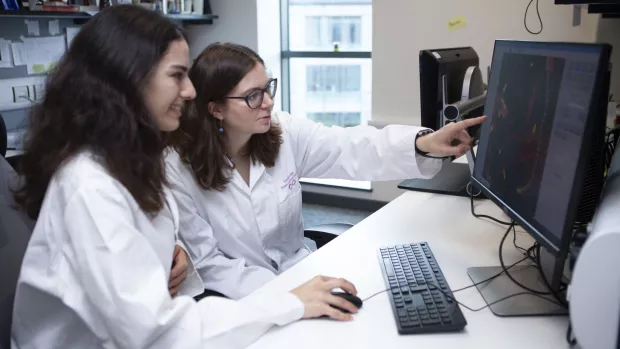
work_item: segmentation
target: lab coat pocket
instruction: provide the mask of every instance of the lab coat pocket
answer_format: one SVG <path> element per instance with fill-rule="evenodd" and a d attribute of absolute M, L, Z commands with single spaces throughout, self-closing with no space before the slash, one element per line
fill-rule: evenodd
<path fill-rule="evenodd" d="M 299 240 L 300 237 L 298 235 L 300 231 L 302 210 L 301 186 L 295 177 L 295 180 L 291 182 L 283 188 L 279 188 L 279 204 L 278 206 L 279 224 L 282 236 L 282 240 L 285 242 Z"/>

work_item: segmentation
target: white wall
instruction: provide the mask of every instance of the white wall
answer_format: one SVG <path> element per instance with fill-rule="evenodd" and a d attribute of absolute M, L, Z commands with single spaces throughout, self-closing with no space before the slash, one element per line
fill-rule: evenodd
<path fill-rule="evenodd" d="M 187 31 L 191 57 L 194 58 L 205 48 L 210 44 L 217 42 L 231 42 L 247 46 L 254 50 L 258 50 L 258 35 L 257 0 L 211 0 L 211 7 L 214 14 L 219 16 L 212 25 L 190 25 L 186 26 Z M 279 18 L 278 14 L 273 18 Z M 273 0 L 263 0 L 269 2 Z"/>
<path fill-rule="evenodd" d="M 611 85 L 611 91 L 614 96 L 614 100 L 620 101 L 620 19 L 601 19 L 599 23 L 599 27 L 597 41 L 603 43 L 608 43 L 613 46 L 612 59 L 612 63 L 613 67 Z"/>
<path fill-rule="evenodd" d="M 540 41 L 551 40 L 586 42 L 595 42 L 598 22 L 598 15 L 588 15 L 584 9 L 581 26 L 572 27 L 573 6 L 554 5 L 554 0 L 540 0 L 540 10 L 544 26 L 543 32 L 539 35 L 531 35 L 524 29 L 523 18 L 528 1 L 506 0 L 435 0 L 431 1 L 393 0 L 374 0 L 373 5 L 373 96 L 372 100 L 373 120 L 384 122 L 419 124 L 420 118 L 418 54 L 420 50 L 426 49 L 463 46 L 472 46 L 477 52 L 480 58 L 480 65 L 483 71 L 490 65 L 494 40 L 501 39 L 534 40 Z M 460 15 L 464 15 L 468 23 L 466 27 L 453 31 L 448 31 L 447 20 Z M 531 7 L 528 17 L 531 30 L 539 29 L 539 24 L 535 12 Z"/>

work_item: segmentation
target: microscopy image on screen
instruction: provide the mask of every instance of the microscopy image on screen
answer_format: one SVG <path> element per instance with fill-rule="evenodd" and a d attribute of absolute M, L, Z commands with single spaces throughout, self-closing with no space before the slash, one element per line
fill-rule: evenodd
<path fill-rule="evenodd" d="M 565 60 L 558 58 L 524 54 L 506 53 L 502 62 L 499 83 L 491 121 L 489 140 L 482 176 L 489 182 L 490 188 L 512 206 L 520 209 L 525 213 L 533 214 L 545 165 L 562 78 L 565 67 Z"/>

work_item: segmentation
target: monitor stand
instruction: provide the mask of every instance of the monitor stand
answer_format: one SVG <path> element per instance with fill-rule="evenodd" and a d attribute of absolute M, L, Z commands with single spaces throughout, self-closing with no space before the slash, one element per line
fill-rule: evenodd
<path fill-rule="evenodd" d="M 467 189 L 471 179 L 471 173 L 468 164 L 449 162 L 445 161 L 439 173 L 432 178 L 428 179 L 409 179 L 399 183 L 398 188 L 407 190 L 427 192 L 437 194 L 442 194 L 467 197 L 470 196 Z"/>
<path fill-rule="evenodd" d="M 530 294 L 525 294 L 510 298 L 492 305 L 488 308 L 497 316 L 503 317 L 524 316 L 536 316 L 567 315 L 569 310 L 559 305 Z M 484 299 L 487 305 L 497 301 L 505 297 L 520 293 L 527 292 L 526 290 L 517 285 L 504 274 L 493 279 L 476 286 L 478 290 Z M 549 290 L 542 278 L 539 271 L 535 265 L 519 265 L 510 268 L 510 275 L 516 280 L 522 284 L 534 290 Z M 503 268 L 499 267 L 473 267 L 467 269 L 468 274 L 473 282 L 475 284 L 488 279 L 501 272 Z M 541 296 L 549 299 L 554 302 L 558 302 L 552 294 L 547 296 Z"/>

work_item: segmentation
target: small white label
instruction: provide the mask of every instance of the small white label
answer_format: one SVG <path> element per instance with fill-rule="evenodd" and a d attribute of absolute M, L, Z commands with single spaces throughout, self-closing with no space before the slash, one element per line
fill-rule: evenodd
<path fill-rule="evenodd" d="M 441 56 L 436 52 L 432 52 L 432 53 L 437 59 L 441 59 Z"/>

